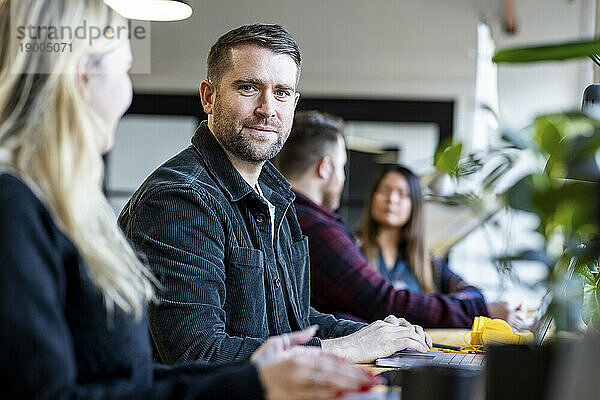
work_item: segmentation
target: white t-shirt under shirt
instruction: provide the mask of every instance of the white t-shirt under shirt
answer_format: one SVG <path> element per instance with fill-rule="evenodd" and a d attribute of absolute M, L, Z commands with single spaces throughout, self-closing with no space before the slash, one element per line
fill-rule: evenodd
<path fill-rule="evenodd" d="M 264 195 L 261 189 L 259 184 L 257 183 L 255 187 L 255 189 L 260 196 L 264 199 L 268 206 L 270 221 L 271 219 L 271 239 L 273 242 L 274 238 L 274 230 L 275 210 L 275 206 L 268 201 Z"/>

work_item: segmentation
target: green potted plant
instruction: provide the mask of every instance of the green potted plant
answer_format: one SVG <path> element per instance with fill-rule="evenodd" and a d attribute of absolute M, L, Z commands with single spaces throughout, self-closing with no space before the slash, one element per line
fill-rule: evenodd
<path fill-rule="evenodd" d="M 516 151 L 531 152 L 540 162 L 540 169 L 529 173 L 506 190 L 498 194 L 504 203 L 510 207 L 535 214 L 539 222 L 535 230 L 543 239 L 544 247 L 528 249 L 518 254 L 508 254 L 497 260 L 501 265 L 517 260 L 534 260 L 543 262 L 549 267 L 545 284 L 550 288 L 561 287 L 568 278 L 578 289 L 575 296 L 582 305 L 582 319 L 593 329 L 600 330 L 600 277 L 597 271 L 600 252 L 598 244 L 600 196 L 597 156 L 600 152 L 600 122 L 582 112 L 543 115 L 539 116 L 525 129 L 516 133 L 504 135 L 505 145 L 486 151 L 489 159 L 491 154 L 505 159 L 482 180 L 486 190 L 493 191 L 494 184 L 503 173 L 511 167 L 513 159 L 510 155 Z M 600 39 L 543 46 L 524 47 L 499 50 L 492 60 L 497 63 L 533 62 L 586 57 L 597 58 L 596 53 L 600 52 Z M 435 164 L 437 169 L 458 179 L 481 170 L 483 166 L 482 157 L 472 154 L 464 156 L 461 143 L 447 143 L 439 148 L 435 157 Z M 569 329 L 568 308 L 573 301 L 572 296 L 555 296 L 550 309 L 558 329 Z M 470 196 L 462 196 L 470 199 L 466 204 L 479 204 Z M 572 278 L 568 272 L 570 263 L 575 271 Z"/>
<path fill-rule="evenodd" d="M 581 111 L 568 113 L 559 113 L 538 116 L 528 127 L 519 132 L 504 134 L 504 145 L 488 150 L 483 156 L 475 154 L 463 155 L 461 143 L 450 143 L 440 146 L 435 157 L 435 165 L 437 169 L 458 179 L 484 170 L 486 159 L 502 160 L 483 177 L 481 193 L 497 191 L 496 182 L 511 168 L 514 153 L 529 152 L 539 161 L 539 168 L 529 173 L 496 194 L 507 207 L 535 214 L 538 222 L 535 231 L 542 239 L 542 248 L 529 248 L 517 254 L 508 254 L 498 259 L 498 265 L 506 265 L 517 260 L 533 260 L 543 262 L 548 268 L 544 284 L 555 293 L 549 310 L 559 331 L 572 328 L 569 310 L 573 304 L 578 304 L 578 313 L 591 331 L 600 331 L 600 277 L 598 271 L 600 220 L 600 175 L 598 168 L 600 149 L 600 122 Z M 556 347 L 550 346 L 509 345 L 489 348 L 487 360 L 486 385 L 487 398 L 491 400 L 544 399 Z M 600 64 L 600 39 L 552 45 L 516 48 L 499 50 L 492 60 L 498 63 L 531 62 L 568 59 L 579 57 L 590 57 Z M 462 196 L 470 200 L 462 203 L 479 207 L 483 203 L 473 200 L 473 196 Z M 566 282 L 571 282 L 567 287 L 575 290 L 562 291 Z"/>

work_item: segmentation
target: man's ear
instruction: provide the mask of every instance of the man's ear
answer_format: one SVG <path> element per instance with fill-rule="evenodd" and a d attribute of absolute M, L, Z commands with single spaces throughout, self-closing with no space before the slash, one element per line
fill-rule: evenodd
<path fill-rule="evenodd" d="M 317 176 L 322 179 L 327 180 L 328 180 L 333 172 L 332 164 L 330 156 L 323 156 L 318 162 L 316 166 L 316 168 Z"/>
<path fill-rule="evenodd" d="M 214 103 L 216 91 L 214 84 L 207 80 L 203 80 L 199 87 L 199 91 L 202 105 L 204 110 L 207 115 L 211 115 L 213 112 Z"/>
<path fill-rule="evenodd" d="M 296 92 L 294 103 L 294 109 L 297 105 L 298 101 L 300 97 L 300 93 L 298 92 Z"/>

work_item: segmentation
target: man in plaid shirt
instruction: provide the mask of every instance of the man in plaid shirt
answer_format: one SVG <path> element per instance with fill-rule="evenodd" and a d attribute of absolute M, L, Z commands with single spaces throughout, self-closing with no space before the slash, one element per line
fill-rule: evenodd
<path fill-rule="evenodd" d="M 291 183 L 296 194 L 295 205 L 299 221 L 304 234 L 308 236 L 311 271 L 311 304 L 320 311 L 341 314 L 372 322 L 392 313 L 424 327 L 470 327 L 475 316 L 489 314 L 484 297 L 480 291 L 452 273 L 446 264 L 438 260 L 433 260 L 435 280 L 438 292 L 447 294 L 425 294 L 396 289 L 370 265 L 359 249 L 353 236 L 345 226 L 340 217 L 332 211 L 338 208 L 345 179 L 346 150 L 343 135 L 344 122 L 338 117 L 314 111 L 296 113 L 291 134 L 277 161 L 279 169 Z"/>

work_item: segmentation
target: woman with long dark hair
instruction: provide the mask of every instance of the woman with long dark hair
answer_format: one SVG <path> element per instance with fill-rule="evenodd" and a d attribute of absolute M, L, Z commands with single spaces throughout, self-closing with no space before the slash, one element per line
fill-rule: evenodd
<path fill-rule="evenodd" d="M 423 204 L 423 197 L 419 178 L 409 169 L 403 166 L 392 166 L 385 169 L 376 180 L 367 198 L 359 234 L 361 249 L 368 259 L 371 265 L 397 289 L 403 289 L 419 293 L 448 295 L 473 317 L 479 315 L 488 315 L 492 317 L 505 319 L 514 324 L 518 324 L 520 319 L 516 310 L 511 310 L 506 302 L 485 303 L 480 301 L 483 297 L 480 291 L 452 272 L 446 263 L 433 257 L 428 253 L 424 243 Z"/>
<path fill-rule="evenodd" d="M 102 155 L 112 147 L 116 125 L 133 98 L 128 72 L 132 59 L 128 36 L 113 27 L 127 28 L 127 22 L 99 0 L 0 0 L 0 253 L 2 260 L 0 271 L 0 376 L 3 398 L 69 399 L 228 398 L 333 398 L 341 391 L 354 391 L 373 382 L 360 368 L 314 348 L 291 347 L 306 342 L 315 334 L 315 328 L 270 339 L 253 354 L 251 362 L 220 366 L 197 363 L 169 367 L 153 363 L 146 308 L 148 301 L 155 301 L 155 279 L 140 261 L 116 225 L 115 217 L 101 189 L 103 170 Z M 56 36 L 82 28 L 91 30 L 63 38 L 69 45 L 55 50 Z M 105 34 L 91 36 L 93 28 Z"/>

